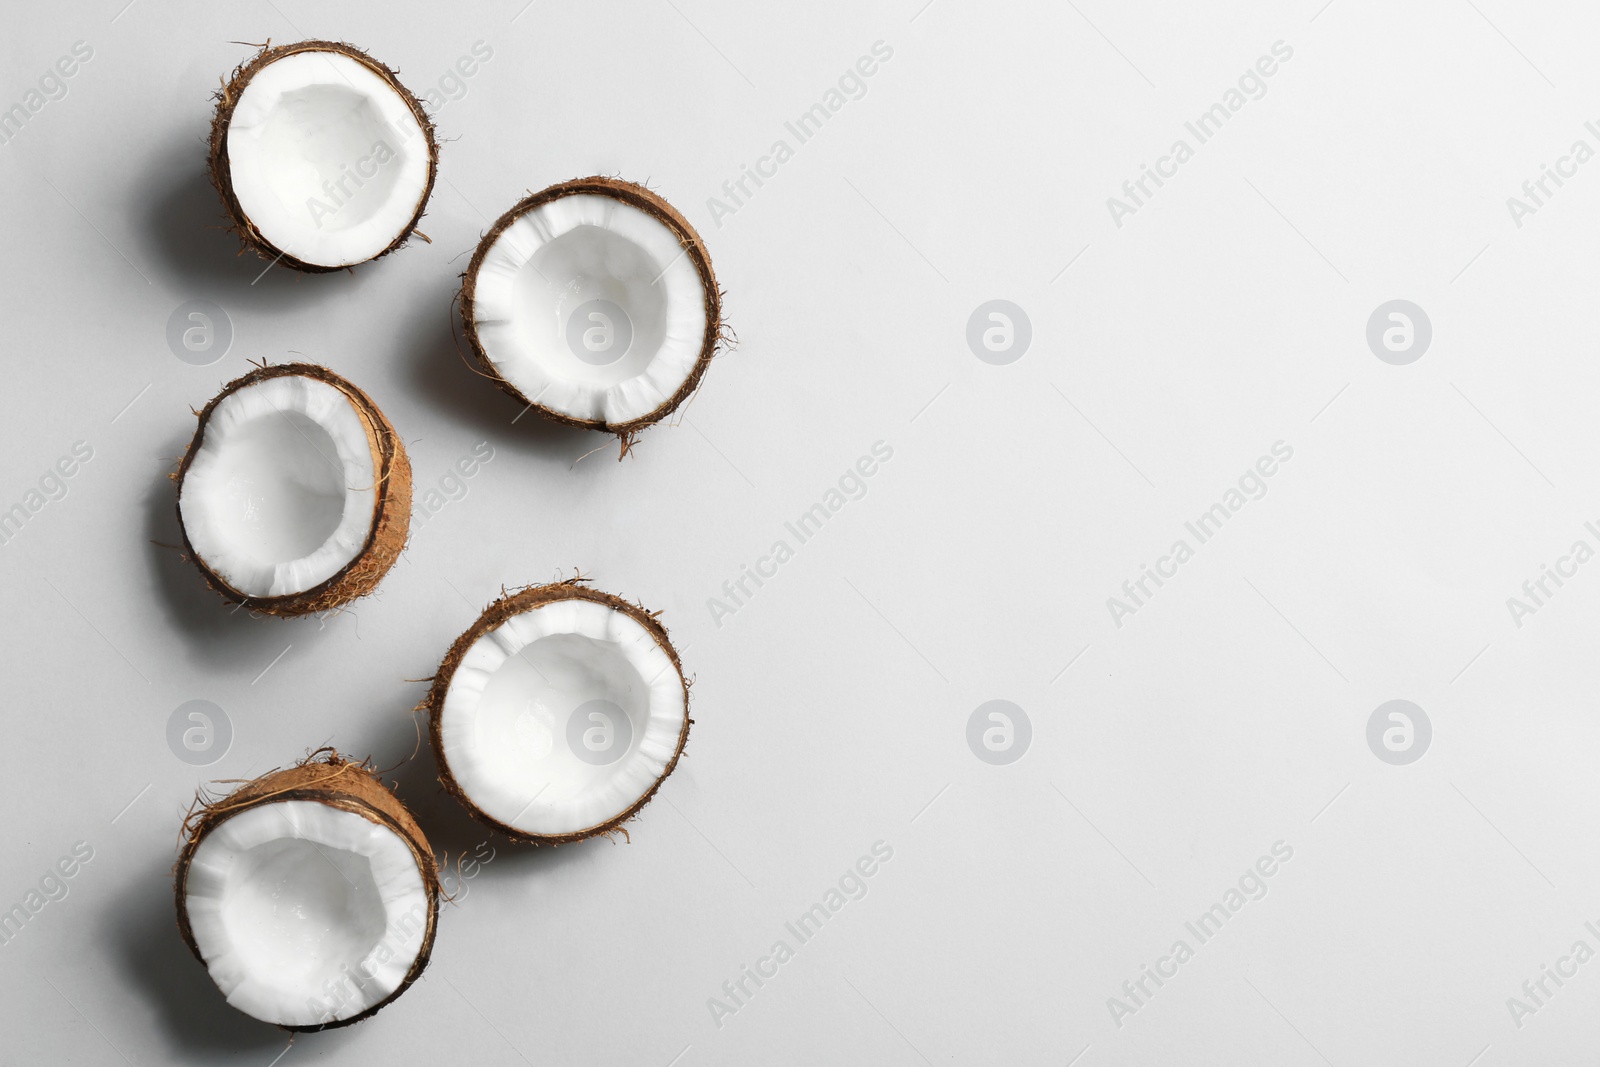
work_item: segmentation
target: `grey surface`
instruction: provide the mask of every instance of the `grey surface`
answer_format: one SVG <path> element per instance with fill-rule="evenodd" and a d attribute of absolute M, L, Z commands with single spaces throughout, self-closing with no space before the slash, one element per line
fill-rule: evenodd
<path fill-rule="evenodd" d="M 1 152 L 6 372 L 0 508 L 19 501 L 80 440 L 94 455 L 0 552 L 6 703 L 2 904 L 18 901 L 79 841 L 94 855 L 0 953 L 0 1062 L 23 1064 L 569 1063 L 1494 1064 L 1573 1062 L 1595 1046 L 1600 962 L 1588 961 L 1519 1020 L 1507 1002 L 1581 940 L 1599 950 L 1600 860 L 1593 848 L 1600 563 L 1588 562 L 1520 619 L 1506 602 L 1579 540 L 1600 548 L 1592 311 L 1600 162 L 1590 161 L 1520 220 L 1505 201 L 1594 131 L 1598 15 L 1578 5 L 1348 0 L 1197 5 L 643 2 L 632 4 L 189 4 L 111 2 L 8 11 L 0 103 L 15 101 L 79 39 L 95 54 Z M 438 792 L 425 754 L 392 773 L 440 850 L 494 855 L 445 916 L 427 978 L 372 1021 L 294 1042 L 229 1010 L 173 932 L 168 874 L 182 812 L 200 782 L 256 774 L 326 742 L 391 767 L 414 752 L 413 706 L 442 652 L 502 585 L 547 580 L 575 569 L 664 613 L 697 681 L 689 756 L 623 842 L 531 852 L 488 841 Z M 593 436 L 543 427 L 460 365 L 448 328 L 457 275 L 486 223 L 530 188 L 596 171 L 649 180 L 705 233 L 740 337 L 676 426 L 653 429 L 625 464 Z M 483 440 L 495 458 L 425 523 L 377 596 L 342 617 L 290 622 L 230 615 L 175 553 L 170 470 L 203 403 L 252 359 L 323 362 L 368 389 L 407 439 L 421 495 Z M 422 243 L 351 274 L 303 278 L 234 254 L 201 167 L 211 91 L 255 41 L 348 38 L 433 90 L 478 40 L 495 54 L 437 114 L 446 148 Z M 708 203 L 880 39 L 894 57 L 731 216 Z M 735 613 L 716 622 L 708 604 L 880 440 L 894 456 Z M 225 358 L 196 367 L 167 348 L 168 315 L 196 298 L 222 306 L 234 333 Z M 193 699 L 214 702 L 232 727 L 225 756 L 196 768 L 168 748 L 168 716 Z M 969 315 L 992 299 L 1024 309 L 1032 343 L 1013 363 L 978 358 L 967 344 Z M 1409 364 L 1368 349 L 1368 317 L 1392 299 L 1426 309 L 1432 343 Z M 968 748 L 973 711 L 993 699 L 1020 707 L 1032 730 L 1023 758 L 997 763 Z M 1184 130 L 1281 39 L 1294 53 L 1205 145 Z M 1369 719 L 1393 699 L 1423 709 L 1432 743 L 1411 763 L 1369 749 Z M 785 930 L 881 840 L 894 854 L 807 944 Z M 1281 440 L 1294 453 L 1205 545 L 1185 530 Z M 1294 852 L 1205 945 L 1186 929 L 1280 841 Z M 1118 226 L 1106 200 L 1181 137 L 1195 155 Z M 1195 554 L 1119 627 L 1106 601 L 1186 536 Z M 783 938 L 796 953 L 718 1026 L 707 1002 Z M 1182 938 L 1194 956 L 1122 1019 L 1107 1004 Z"/>

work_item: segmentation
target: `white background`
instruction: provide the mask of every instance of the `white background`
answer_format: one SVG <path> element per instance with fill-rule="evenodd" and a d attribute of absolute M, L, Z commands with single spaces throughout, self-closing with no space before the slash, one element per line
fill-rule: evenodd
<path fill-rule="evenodd" d="M 0 1064 L 390 1063 L 1539 1064 L 1591 1054 L 1600 1024 L 1600 962 L 1590 961 L 1518 1026 L 1506 1002 L 1600 920 L 1600 856 L 1593 847 L 1600 563 L 1590 563 L 1519 627 L 1505 603 L 1598 519 L 1594 301 L 1600 162 L 1591 162 L 1518 228 L 1505 203 L 1600 118 L 1599 14 L 1584 4 L 1469 0 L 1192 4 L 732 3 L 179 3 L 111 1 L 13 10 L 0 45 L 0 106 L 17 101 L 80 39 L 94 56 L 0 153 L 5 368 L 0 509 L 18 502 L 78 440 L 95 456 L 0 552 L 6 741 L 0 748 L 0 905 L 17 903 L 76 841 L 95 857 L 0 953 Z M 696 681 L 688 756 L 622 841 L 534 851 L 488 838 L 495 857 L 445 913 L 426 978 L 369 1022 L 293 1042 L 225 1005 L 173 928 L 170 873 L 182 813 L 201 782 L 256 775 L 325 742 L 390 768 L 412 756 L 421 680 L 499 588 L 571 575 L 661 609 Z M 458 274 L 487 223 L 530 189 L 593 172 L 650 182 L 706 237 L 741 345 L 714 364 L 694 402 L 620 465 L 602 438 L 542 426 L 462 366 L 449 331 Z M 368 390 L 406 438 L 421 495 L 483 440 L 496 456 L 414 539 L 375 597 L 323 623 L 233 616 L 178 556 L 170 471 L 207 399 L 254 360 L 322 362 Z M 361 44 L 424 94 L 481 40 L 494 55 L 436 115 L 445 147 L 422 242 L 347 274 L 302 277 L 235 253 L 203 169 L 212 91 L 255 42 L 315 36 Z M 1106 603 L 1279 440 L 1294 458 L 1135 615 L 1116 627 Z M 1105 203 L 1280 40 L 1294 56 L 1142 209 L 1115 225 Z M 879 440 L 894 457 L 748 604 L 716 626 L 706 605 Z M 894 859 L 735 1015 L 715 1023 L 707 1004 L 880 839 Z M 881 39 L 894 57 L 752 198 L 718 226 L 707 203 Z M 441 794 L 425 751 L 390 774 L 440 851 L 470 851 L 487 837 Z M 225 359 L 196 368 L 167 349 L 167 316 L 191 298 L 221 304 L 235 331 Z M 1394 767 L 1368 749 L 1365 724 L 1378 704 L 1403 697 L 1426 710 L 1434 739 L 1420 761 Z M 192 768 L 167 748 L 167 716 L 193 698 L 221 706 L 235 735 L 219 762 Z M 1393 367 L 1367 349 L 1367 317 L 1395 297 L 1426 309 L 1434 339 L 1420 361 Z M 1018 362 L 993 367 L 967 348 L 968 315 L 996 297 L 1026 309 L 1034 340 Z M 967 717 L 991 698 L 1023 707 L 1034 734 L 1020 761 L 993 767 L 967 748 Z M 1209 945 L 1184 930 L 1279 840 L 1294 854 Z M 1196 956 L 1119 1027 L 1107 1002 L 1182 937 Z"/>

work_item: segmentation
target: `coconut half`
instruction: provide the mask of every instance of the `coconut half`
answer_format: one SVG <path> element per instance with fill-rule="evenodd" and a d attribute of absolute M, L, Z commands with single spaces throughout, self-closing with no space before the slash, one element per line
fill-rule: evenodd
<path fill-rule="evenodd" d="M 228 384 L 199 414 L 199 424 L 177 472 L 179 523 L 186 552 L 208 584 L 226 599 L 273 615 L 298 615 L 330 609 L 372 592 L 402 551 L 409 531 L 412 473 L 402 442 L 376 405 L 351 383 L 323 367 L 297 363 L 258 368 Z"/>
<path fill-rule="evenodd" d="M 424 212 L 437 172 L 437 146 L 432 125 L 419 101 L 400 83 L 395 72 L 349 44 L 324 41 L 307 41 L 264 49 L 240 66 L 218 94 L 210 141 L 210 173 L 241 240 L 265 258 L 308 273 L 338 270 L 388 254 L 406 241 Z"/>
<path fill-rule="evenodd" d="M 466 334 L 481 369 L 512 397 L 558 423 L 617 434 L 623 441 L 672 412 L 696 389 L 722 338 L 721 297 L 704 243 L 686 219 L 661 197 L 639 185 L 602 176 L 564 182 L 525 198 L 500 217 L 480 243 L 464 277 L 460 305 Z"/>
<path fill-rule="evenodd" d="M 174 872 L 179 932 L 231 1004 L 248 1015 L 290 1030 L 317 1030 L 350 1024 L 372 1015 L 411 985 L 428 963 L 435 935 L 440 892 L 436 865 L 428 843 L 412 816 L 366 766 L 324 750 L 297 766 L 269 773 L 210 803 L 200 801 L 185 826 L 186 840 Z"/>
<path fill-rule="evenodd" d="M 431 738 L 442 784 L 478 819 L 516 839 L 561 844 L 616 830 L 648 802 L 676 765 L 689 733 L 688 684 L 666 632 L 651 612 L 573 580 L 509 593 L 492 604 L 450 648 L 421 707 L 429 713 Z"/>

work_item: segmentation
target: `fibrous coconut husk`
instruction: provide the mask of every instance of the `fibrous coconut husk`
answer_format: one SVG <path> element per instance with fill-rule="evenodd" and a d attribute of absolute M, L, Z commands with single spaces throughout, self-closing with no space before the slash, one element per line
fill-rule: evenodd
<path fill-rule="evenodd" d="M 430 737 L 441 784 L 474 818 L 516 841 L 557 845 L 620 832 L 626 836 L 624 824 L 633 818 L 654 796 L 682 756 L 693 720 L 686 715 L 690 682 L 684 678 L 681 662 L 664 626 L 658 621 L 658 614 L 609 593 L 589 588 L 583 576 L 569 580 L 507 592 L 488 606 L 478 619 L 451 645 L 417 710 L 428 713 Z M 443 747 L 441 719 L 445 696 L 463 657 L 478 638 L 512 618 L 546 604 L 564 600 L 586 600 L 623 613 L 644 627 L 668 656 L 682 686 L 686 714 L 672 758 L 648 790 L 623 812 L 601 823 L 566 834 L 544 835 L 528 834 L 495 819 L 476 806 L 452 774 Z"/>
<path fill-rule="evenodd" d="M 281 616 L 295 616 L 329 610 L 371 593 L 403 551 L 409 532 L 412 489 L 412 469 L 402 441 L 380 409 L 362 390 L 327 368 L 315 364 L 293 363 L 259 367 L 227 384 L 198 414 L 199 424 L 174 476 L 181 497 L 183 480 L 203 440 L 208 421 L 219 403 L 234 391 L 274 377 L 297 374 L 333 386 L 347 397 L 362 419 L 378 476 L 374 516 L 365 546 L 352 561 L 328 579 L 305 591 L 276 597 L 249 596 L 232 587 L 195 552 L 184 529 L 181 508 L 178 516 L 183 553 L 193 562 L 208 585 L 227 600 L 255 611 Z"/>
<path fill-rule="evenodd" d="M 384 256 L 403 246 L 415 231 L 426 240 L 416 229 L 428 203 L 437 176 L 439 148 L 433 124 L 421 102 L 399 80 L 397 72 L 350 43 L 310 40 L 275 47 L 268 42 L 258 53 L 241 63 L 214 95 L 216 105 L 209 141 L 209 174 L 231 222 L 230 229 L 241 239 L 241 251 L 252 250 L 263 258 L 305 273 L 326 273 L 349 269 L 347 265 L 307 264 L 272 244 L 248 217 L 234 192 L 226 139 L 234 110 L 247 85 L 265 66 L 292 55 L 315 51 L 338 53 L 361 64 L 387 83 L 406 104 L 422 131 L 428 155 L 428 177 L 411 219 L 388 246 L 365 262 Z"/>
<path fill-rule="evenodd" d="M 380 780 L 368 763 L 347 758 L 330 749 L 320 749 L 293 766 L 271 771 L 220 797 L 199 794 L 183 826 L 184 842 L 173 871 L 178 930 L 185 943 L 202 964 L 206 963 L 194 938 L 187 911 L 186 884 L 190 865 L 203 838 L 226 820 L 262 804 L 291 801 L 312 801 L 350 812 L 390 829 L 404 840 L 418 864 L 428 902 L 426 928 L 420 951 L 400 985 L 385 999 L 351 1018 L 310 1026 L 281 1026 L 288 1031 L 315 1031 L 349 1025 L 370 1017 L 405 991 L 419 977 L 429 962 L 436 934 L 441 887 L 437 865 L 427 839 L 411 813 Z"/>
<path fill-rule="evenodd" d="M 723 320 L 721 306 L 724 294 L 719 289 L 706 245 L 689 221 L 663 198 L 643 185 L 605 176 L 592 176 L 559 183 L 525 197 L 502 215 L 481 240 L 464 275 L 459 297 L 464 331 L 480 373 L 491 379 L 498 388 L 545 418 L 564 425 L 614 434 L 622 443 L 620 458 L 626 455 L 639 432 L 669 415 L 694 393 L 719 348 L 733 339 Z M 500 375 L 481 344 L 476 328 L 474 300 L 479 270 L 486 255 L 502 233 L 525 214 L 555 200 L 581 194 L 604 196 L 619 200 L 656 218 L 672 231 L 701 278 L 706 322 L 699 356 L 692 370 L 673 395 L 645 415 L 615 425 L 600 419 L 577 418 L 533 401 Z"/>

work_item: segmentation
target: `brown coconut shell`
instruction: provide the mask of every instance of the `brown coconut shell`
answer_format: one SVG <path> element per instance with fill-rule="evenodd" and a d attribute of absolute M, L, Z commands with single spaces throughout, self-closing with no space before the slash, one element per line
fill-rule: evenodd
<path fill-rule="evenodd" d="M 428 714 L 430 738 L 442 786 L 477 820 L 516 841 L 555 845 L 575 842 L 599 835 L 621 832 L 626 836 L 623 825 L 634 817 L 654 796 L 682 756 L 693 720 L 688 715 L 689 682 L 684 678 L 681 661 L 657 615 L 620 597 L 587 587 L 585 578 L 581 577 L 506 593 L 488 606 L 471 627 L 453 642 L 418 709 Z M 624 614 L 643 626 L 667 655 L 678 675 L 684 698 L 684 720 L 672 757 L 653 785 L 628 808 L 608 820 L 574 832 L 555 835 L 537 835 L 518 830 L 486 814 L 471 799 L 452 774 L 443 746 L 441 718 L 446 694 L 463 657 L 478 638 L 515 616 L 560 600 L 583 600 L 597 603 Z"/>
<path fill-rule="evenodd" d="M 178 932 L 198 961 L 204 963 L 187 915 L 186 883 L 191 860 L 205 836 L 226 820 L 258 805 L 292 800 L 313 801 L 362 816 L 397 833 L 407 845 L 417 862 L 428 901 L 426 928 L 420 951 L 399 987 L 384 1000 L 349 1019 L 313 1026 L 280 1026 L 288 1031 L 316 1031 L 346 1026 L 370 1017 L 405 991 L 420 975 L 429 962 L 436 934 L 441 886 L 435 858 L 423 832 L 411 813 L 381 781 L 367 763 L 348 759 L 328 748 L 313 753 L 297 765 L 273 771 L 246 783 L 224 797 L 209 799 L 199 795 L 183 829 L 185 840 L 173 873 Z"/>
<path fill-rule="evenodd" d="M 365 262 L 384 256 L 403 246 L 416 229 L 432 193 L 438 170 L 438 144 L 433 123 L 418 98 L 399 81 L 398 73 L 351 44 L 340 42 L 308 40 L 286 45 L 270 46 L 270 42 L 251 58 L 241 63 L 214 96 L 216 104 L 209 141 L 209 174 L 231 221 L 230 229 L 242 240 L 241 253 L 248 248 L 263 258 L 306 273 L 326 273 L 348 269 L 348 265 L 327 265 L 306 263 L 278 248 L 262 234 L 245 212 L 234 193 L 227 144 L 227 135 L 235 108 L 246 87 L 263 68 L 283 58 L 303 52 L 318 51 L 338 53 L 361 64 L 387 83 L 410 109 L 423 133 L 428 155 L 428 178 L 410 221 L 388 246 Z"/>
<path fill-rule="evenodd" d="M 636 434 L 675 411 L 695 391 L 721 344 L 729 338 L 721 312 L 722 297 L 705 243 L 685 217 L 660 196 L 642 185 L 604 176 L 593 176 L 566 181 L 529 195 L 504 213 L 482 238 L 463 277 L 460 301 L 464 332 L 480 371 L 504 392 L 542 416 L 560 424 L 614 434 L 622 441 L 625 456 Z M 613 424 L 601 419 L 580 419 L 532 401 L 500 375 L 483 348 L 476 327 L 474 298 L 479 270 L 489 250 L 507 228 L 527 213 L 557 199 L 580 194 L 607 196 L 623 202 L 654 217 L 674 233 L 701 278 L 706 322 L 698 360 L 677 391 L 651 412 L 627 422 Z"/>
<path fill-rule="evenodd" d="M 209 419 L 222 399 L 240 389 L 274 377 L 293 375 L 311 378 L 336 388 L 348 398 L 362 420 L 378 474 L 373 519 L 365 546 L 352 561 L 325 581 L 302 592 L 276 597 L 250 596 L 232 587 L 195 552 L 184 529 L 181 508 L 178 514 L 183 553 L 197 568 L 208 585 L 225 599 L 256 611 L 279 616 L 297 616 L 331 609 L 372 593 L 405 548 L 409 531 L 412 491 L 412 470 L 402 441 L 376 404 L 355 385 L 323 366 L 301 363 L 258 367 L 231 382 L 200 411 L 197 429 L 174 475 L 180 498 L 184 479 L 204 437 Z"/>

